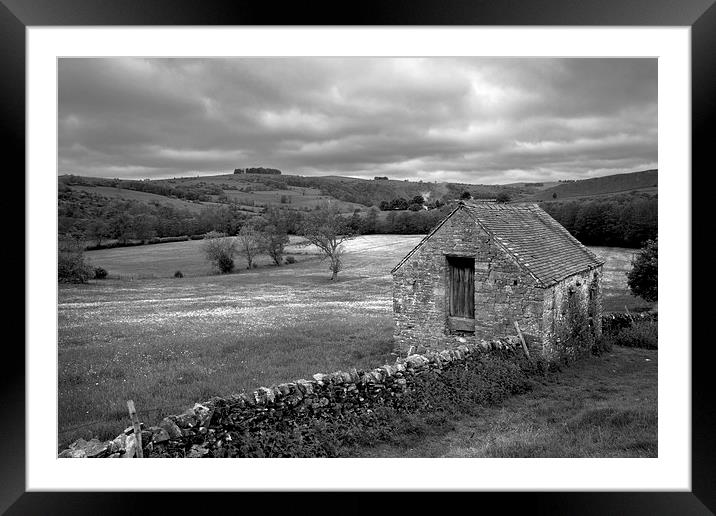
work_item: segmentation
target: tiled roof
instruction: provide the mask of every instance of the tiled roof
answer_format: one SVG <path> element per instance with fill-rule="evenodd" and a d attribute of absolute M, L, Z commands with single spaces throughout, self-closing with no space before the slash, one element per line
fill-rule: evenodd
<path fill-rule="evenodd" d="M 546 287 L 574 274 L 602 265 L 605 262 L 578 241 L 560 224 L 535 204 L 485 203 L 462 201 L 462 205 L 485 230 L 492 235 L 497 243 L 515 258 L 517 262 Z"/>
<path fill-rule="evenodd" d="M 458 210 L 465 209 L 485 231 L 492 235 L 496 243 L 509 254 L 544 287 L 552 285 L 565 278 L 605 263 L 576 239 L 561 225 L 535 204 L 518 204 L 486 202 L 461 201 L 456 209 L 430 232 L 393 270 L 393 273 Z"/>

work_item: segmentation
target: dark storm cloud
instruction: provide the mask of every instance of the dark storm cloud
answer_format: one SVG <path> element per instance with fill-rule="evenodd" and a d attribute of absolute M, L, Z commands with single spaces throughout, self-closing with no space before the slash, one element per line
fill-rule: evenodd
<path fill-rule="evenodd" d="M 109 59 L 60 59 L 59 69 L 59 172 L 108 177 L 166 177 L 190 174 L 227 173 L 238 167 L 266 166 L 301 175 L 339 174 L 364 177 L 387 174 L 391 177 L 488 183 L 595 176 L 657 167 L 657 63 L 655 59 L 317 58 L 159 59 L 113 58 Z"/>

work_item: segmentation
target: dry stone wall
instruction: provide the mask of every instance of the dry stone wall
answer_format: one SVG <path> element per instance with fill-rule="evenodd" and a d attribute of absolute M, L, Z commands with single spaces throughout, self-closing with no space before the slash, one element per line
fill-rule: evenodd
<path fill-rule="evenodd" d="M 423 354 L 415 354 L 398 358 L 393 365 L 387 365 L 368 371 L 340 371 L 328 374 L 315 374 L 311 380 L 302 379 L 223 398 L 216 397 L 204 403 L 198 403 L 183 413 L 166 417 L 158 425 L 149 427 L 141 425 L 144 457 L 203 457 L 220 455 L 219 450 L 239 434 L 279 428 L 289 429 L 309 418 L 359 414 L 369 412 L 378 406 L 395 406 L 402 397 L 409 394 L 417 377 L 438 374 L 447 367 L 453 367 L 464 362 L 474 354 L 496 350 L 522 353 L 517 337 L 461 344 L 453 349 L 439 351 L 429 350 Z M 138 444 L 131 426 L 114 439 L 106 441 L 80 439 L 59 454 L 59 458 L 133 458 Z"/>

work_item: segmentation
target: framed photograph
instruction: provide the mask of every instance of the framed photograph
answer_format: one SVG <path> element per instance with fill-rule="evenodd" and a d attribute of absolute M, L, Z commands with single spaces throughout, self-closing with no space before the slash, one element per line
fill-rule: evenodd
<path fill-rule="evenodd" d="M 94 513 L 110 499 L 118 512 L 140 507 L 135 491 L 284 492 L 458 491 L 493 497 L 505 508 L 525 503 L 551 513 L 610 513 L 628 504 L 630 512 L 703 514 L 715 510 L 713 412 L 708 396 L 705 351 L 693 336 L 692 272 L 698 265 L 692 221 L 701 220 L 692 170 L 704 163 L 713 119 L 715 6 L 711 0 L 680 3 L 538 1 L 509 6 L 426 2 L 411 7 L 385 6 L 352 17 L 316 6 L 282 11 L 220 2 L 56 2 L 4 0 L 1 12 L 4 72 L 2 103 L 7 150 L 25 174 L 25 346 L 3 376 L 3 404 L 15 423 L 4 433 L 1 508 L 9 513 Z"/>

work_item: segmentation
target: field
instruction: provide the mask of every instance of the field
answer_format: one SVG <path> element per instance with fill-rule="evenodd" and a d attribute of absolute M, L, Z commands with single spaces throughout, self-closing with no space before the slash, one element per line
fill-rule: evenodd
<path fill-rule="evenodd" d="M 574 199 L 594 196 L 611 195 L 633 191 L 638 191 L 656 194 L 658 187 L 658 170 L 653 169 L 644 171 L 612 175 L 585 179 L 577 181 L 561 183 L 550 188 L 540 190 L 530 198 L 534 200 L 552 200 L 553 193 L 557 193 L 557 199 Z"/>
<path fill-rule="evenodd" d="M 607 312 L 614 311 L 623 311 L 627 309 L 633 311 L 642 311 L 653 307 L 653 304 L 631 295 L 626 283 L 626 272 L 630 270 L 632 260 L 638 250 L 626 248 L 592 246 L 591 250 L 606 261 L 603 271 L 602 285 L 604 297 L 603 302 L 603 310 Z"/>
<path fill-rule="evenodd" d="M 131 200 L 157 204 L 168 205 L 178 209 L 186 209 L 194 213 L 198 213 L 207 206 L 216 203 L 205 203 L 193 202 L 135 190 L 118 188 L 106 186 L 75 186 L 68 187 L 72 190 L 83 191 L 92 194 L 94 194 L 113 199 Z"/>
<path fill-rule="evenodd" d="M 307 247 L 290 246 L 289 253 L 297 258 L 297 263 L 274 268 L 265 258 L 256 269 L 246 270 L 240 261 L 237 274 L 211 276 L 200 252 L 201 240 L 87 252 L 90 263 L 106 268 L 114 278 L 83 285 L 59 285 L 58 303 L 59 445 L 66 444 L 80 437 L 111 438 L 128 425 L 125 401 L 133 398 L 142 419 L 150 423 L 213 395 L 223 395 L 339 369 L 375 367 L 393 361 L 390 269 L 423 237 L 419 235 L 370 235 L 347 243 L 346 269 L 331 283 L 327 264 Z M 605 295 L 625 296 L 624 273 L 628 267 L 632 250 L 593 248 L 606 258 Z M 185 278 L 173 278 L 174 271 L 181 270 Z"/>

